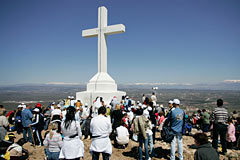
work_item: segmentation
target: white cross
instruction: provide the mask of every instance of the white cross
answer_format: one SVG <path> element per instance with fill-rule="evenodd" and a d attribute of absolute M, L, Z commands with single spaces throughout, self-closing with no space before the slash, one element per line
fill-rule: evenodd
<path fill-rule="evenodd" d="M 107 35 L 121 33 L 125 32 L 125 26 L 122 24 L 113 25 L 107 26 L 107 9 L 103 6 L 98 8 L 98 28 L 89 29 L 85 30 L 82 31 L 82 36 L 87 38 L 90 37 L 94 37 L 98 36 L 98 72 L 103 72 L 107 73 L 107 40 L 106 42 Z"/>

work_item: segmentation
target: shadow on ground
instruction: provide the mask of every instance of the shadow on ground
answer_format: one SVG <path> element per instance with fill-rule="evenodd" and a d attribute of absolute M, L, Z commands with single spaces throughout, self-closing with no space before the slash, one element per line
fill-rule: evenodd
<path fill-rule="evenodd" d="M 170 149 L 163 149 L 162 147 L 159 147 L 155 148 L 155 156 L 156 158 L 160 158 L 169 159 L 170 153 Z"/>
<path fill-rule="evenodd" d="M 131 151 L 127 152 L 123 152 L 122 154 L 127 157 L 131 157 L 137 159 L 138 157 L 138 148 L 139 147 L 135 146 L 131 148 Z"/>

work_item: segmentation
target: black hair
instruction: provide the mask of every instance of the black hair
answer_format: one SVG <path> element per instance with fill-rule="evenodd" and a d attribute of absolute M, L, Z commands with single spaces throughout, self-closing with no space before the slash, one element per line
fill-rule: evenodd
<path fill-rule="evenodd" d="M 152 101 L 148 103 L 149 105 L 149 106 L 153 107 L 153 102 Z"/>
<path fill-rule="evenodd" d="M 106 113 L 106 108 L 103 106 L 101 106 L 98 110 L 98 114 L 100 115 L 101 114 L 105 115 Z"/>
<path fill-rule="evenodd" d="M 4 106 L 2 105 L 0 105 L 0 108 L 4 108 Z"/>
<path fill-rule="evenodd" d="M 150 98 L 146 97 L 144 102 L 147 106 L 149 103 L 149 99 Z"/>
<path fill-rule="evenodd" d="M 207 109 L 203 109 L 202 112 L 205 112 L 206 110 Z"/>
<path fill-rule="evenodd" d="M 208 138 L 206 134 L 204 133 L 195 133 L 197 134 L 193 135 L 193 137 L 197 142 L 198 143 L 201 145 L 209 143 L 208 140 Z"/>
<path fill-rule="evenodd" d="M 233 123 L 233 119 L 231 118 L 229 118 L 228 121 L 228 123 Z"/>
<path fill-rule="evenodd" d="M 21 146 L 23 146 L 26 142 L 27 141 L 23 138 L 20 138 L 16 143 Z"/>
<path fill-rule="evenodd" d="M 122 120 L 121 119 L 120 124 L 121 126 L 125 126 L 125 122 Z"/>
<path fill-rule="evenodd" d="M 223 100 L 222 99 L 218 99 L 217 101 L 217 105 L 218 107 L 223 106 Z"/>
<path fill-rule="evenodd" d="M 66 118 L 64 122 L 65 123 L 64 127 L 67 129 L 70 125 L 72 121 L 75 121 L 75 114 L 76 110 L 73 106 L 69 106 L 67 109 Z"/>

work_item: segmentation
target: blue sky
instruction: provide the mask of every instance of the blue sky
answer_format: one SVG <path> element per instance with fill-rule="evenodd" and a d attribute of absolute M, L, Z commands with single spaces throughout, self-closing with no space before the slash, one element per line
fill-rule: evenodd
<path fill-rule="evenodd" d="M 113 0 L 41 0 L 0 0 L 0 54 L 1 58 L 0 69 L 0 85 L 13 84 L 58 82 L 71 83 L 87 83 L 92 76 L 97 72 L 97 38 L 85 38 L 81 37 L 82 30 L 97 27 L 97 12 L 99 6 L 105 6 L 108 10 L 108 24 L 124 24 L 126 28 L 126 33 L 108 36 L 108 71 L 117 83 L 189 83 L 193 84 L 204 83 L 218 83 L 227 80 L 240 80 L 240 0 L 174 0 L 170 1 L 164 0 L 123 0 L 119 1 Z"/>

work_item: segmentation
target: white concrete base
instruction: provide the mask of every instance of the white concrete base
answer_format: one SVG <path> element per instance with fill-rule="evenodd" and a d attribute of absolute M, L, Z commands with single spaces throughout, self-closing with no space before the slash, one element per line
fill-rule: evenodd
<path fill-rule="evenodd" d="M 104 72 L 99 72 L 92 77 L 87 85 L 87 91 L 92 92 L 96 92 L 94 91 L 100 92 L 98 91 L 103 92 L 103 91 L 110 92 L 116 92 L 117 90 L 117 85 L 110 75 L 108 73 Z"/>
<path fill-rule="evenodd" d="M 87 85 L 87 91 L 79 92 L 76 93 L 76 100 L 81 100 L 82 103 L 87 103 L 91 105 L 92 105 L 92 103 L 96 98 L 97 97 L 103 97 L 105 104 L 109 104 L 115 95 L 116 97 L 117 95 L 117 99 L 120 101 L 122 97 L 126 95 L 126 92 L 120 91 L 117 90 L 117 85 L 110 75 L 108 73 L 104 72 L 98 72 L 97 74 L 92 77 Z"/>
<path fill-rule="evenodd" d="M 96 98 L 97 97 L 103 97 L 104 102 L 105 104 L 109 104 L 114 96 L 117 96 L 117 99 L 120 101 L 122 97 L 126 95 L 126 92 L 120 91 L 111 92 L 109 91 L 110 92 L 105 91 L 103 92 L 97 91 L 93 92 L 89 91 L 85 91 L 81 92 L 77 92 L 76 94 L 76 98 L 77 100 L 81 100 L 81 101 L 83 104 L 88 103 L 90 105 L 92 105 L 92 103 Z"/>

